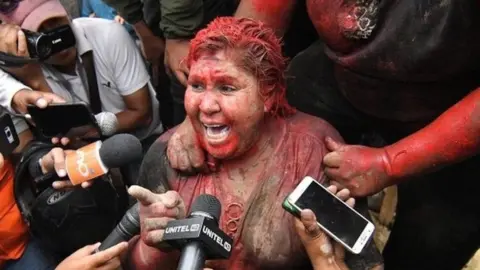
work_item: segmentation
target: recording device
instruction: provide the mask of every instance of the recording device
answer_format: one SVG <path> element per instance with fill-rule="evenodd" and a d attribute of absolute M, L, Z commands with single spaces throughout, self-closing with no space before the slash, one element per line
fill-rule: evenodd
<path fill-rule="evenodd" d="M 139 208 L 138 203 L 134 204 L 125 214 L 119 223 L 115 228 L 102 243 L 95 252 L 103 251 L 122 242 L 127 241 L 127 242 L 136 235 L 140 233 Z"/>
<path fill-rule="evenodd" d="M 65 25 L 42 33 L 38 33 L 23 29 L 22 30 L 25 34 L 30 58 L 21 57 L 0 52 L 0 66 L 9 67 L 20 67 L 29 63 L 41 61 L 48 59 L 51 56 L 66 49 L 73 47 L 76 43 L 75 37 L 70 25 Z"/>
<path fill-rule="evenodd" d="M 44 108 L 39 108 L 33 105 L 27 106 L 27 110 L 40 133 L 46 138 L 59 137 L 66 137 L 70 138 L 79 137 L 93 140 L 100 139 L 101 135 L 106 136 L 112 135 L 117 131 L 118 121 L 115 115 L 109 112 L 104 112 L 94 115 L 87 104 L 83 103 L 77 103 L 73 104 L 51 104 Z"/>
<path fill-rule="evenodd" d="M 369 241 L 373 235 L 375 228 L 373 224 L 355 210 L 345 203 L 312 178 L 307 175 L 301 182 L 292 193 L 290 193 L 284 201 L 282 207 L 287 211 L 298 217 L 302 209 L 311 209 L 316 216 L 322 230 L 352 253 L 359 254 Z"/>
<path fill-rule="evenodd" d="M 76 151 L 67 153 L 65 159 L 65 164 L 68 177 L 73 185 L 77 185 L 87 181 L 91 180 L 107 173 L 109 168 L 118 168 L 141 159 L 143 154 L 143 151 L 141 143 L 135 136 L 128 134 L 118 134 L 111 137 L 103 142 L 99 141 L 89 144 L 76 150 Z"/>
<path fill-rule="evenodd" d="M 12 153 L 17 146 L 18 148 L 19 142 L 19 138 L 12 120 L 11 116 L 8 114 L 3 114 L 0 118 L 0 137 L 1 135 L 0 142 L 0 149 L 2 156 L 6 156 Z"/>
<path fill-rule="evenodd" d="M 186 219 L 169 221 L 164 232 L 163 240 L 172 246 L 182 251 L 177 270 L 203 270 L 205 260 L 214 259 L 226 259 L 230 257 L 233 240 L 218 227 L 219 219 L 221 211 L 221 205 L 218 199 L 213 195 L 203 194 L 196 198 L 192 205 L 190 214 Z"/>

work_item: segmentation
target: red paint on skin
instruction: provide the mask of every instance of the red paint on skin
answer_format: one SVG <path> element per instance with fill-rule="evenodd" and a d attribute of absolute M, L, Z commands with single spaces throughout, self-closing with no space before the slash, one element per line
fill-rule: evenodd
<path fill-rule="evenodd" d="M 252 0 L 252 5 L 255 11 L 263 16 L 262 21 L 267 22 L 271 26 L 275 28 L 286 27 L 284 24 L 289 14 L 293 0 Z"/>
<path fill-rule="evenodd" d="M 197 133 L 197 138 L 201 145 L 208 153 L 217 158 L 222 159 L 235 157 L 247 151 L 254 146 L 259 137 L 260 123 L 266 113 L 275 116 L 287 116 L 295 111 L 287 103 L 285 96 L 285 84 L 284 71 L 286 66 L 285 60 L 281 54 L 280 42 L 273 31 L 269 29 L 263 24 L 247 19 L 237 19 L 229 17 L 217 19 L 205 29 L 199 32 L 196 38 L 192 40 L 187 63 L 190 69 L 189 82 L 185 97 L 185 107 L 188 115 Z M 206 133 L 205 124 L 209 125 L 214 124 L 231 127 L 227 137 L 220 143 Z M 232 88 L 236 91 L 224 91 L 225 87 Z"/>
<path fill-rule="evenodd" d="M 387 152 L 390 160 L 390 167 L 391 175 L 397 179 L 428 172 L 438 170 L 447 165 L 458 162 L 478 153 L 480 146 L 480 89 L 477 89 L 471 93 L 441 115 L 433 122 L 424 128 L 392 145 L 386 147 Z"/>
<path fill-rule="evenodd" d="M 185 107 L 203 148 L 214 157 L 220 159 L 235 157 L 247 151 L 258 139 L 257 133 L 259 121 L 264 117 L 264 102 L 259 94 L 259 90 L 254 77 L 245 75 L 243 70 L 237 68 L 224 52 L 216 53 L 215 58 L 209 57 L 202 58 L 193 63 L 190 72 L 189 85 L 186 92 L 185 100 Z M 223 125 L 229 127 L 228 136 L 220 141 L 211 138 L 208 134 L 204 125 Z M 224 88 L 231 88 L 235 91 L 223 91 Z"/>

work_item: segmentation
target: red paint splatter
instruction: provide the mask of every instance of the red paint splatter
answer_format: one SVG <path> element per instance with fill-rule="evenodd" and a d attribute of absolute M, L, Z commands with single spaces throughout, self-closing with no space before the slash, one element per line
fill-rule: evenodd
<path fill-rule="evenodd" d="M 211 22 L 206 28 L 198 32 L 197 35 L 191 42 L 190 50 L 187 59 L 187 64 L 190 69 L 193 62 L 206 55 L 213 55 L 220 51 L 232 51 L 237 53 L 236 60 L 238 65 L 252 74 L 257 78 L 260 83 L 260 93 L 265 99 L 266 106 L 271 109 L 268 111 L 275 116 L 279 115 L 284 116 L 292 114 L 294 110 L 288 103 L 285 96 L 286 83 L 285 78 L 286 61 L 282 54 L 281 43 L 280 39 L 276 36 L 274 31 L 261 22 L 245 18 L 221 17 Z"/>

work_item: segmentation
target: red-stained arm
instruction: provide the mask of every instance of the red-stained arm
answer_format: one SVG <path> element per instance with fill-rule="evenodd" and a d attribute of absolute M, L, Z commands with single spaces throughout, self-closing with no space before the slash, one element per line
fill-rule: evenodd
<path fill-rule="evenodd" d="M 259 20 L 264 22 L 275 30 L 279 36 L 283 36 L 288 27 L 292 11 L 295 5 L 296 0 L 241 0 L 234 17 L 244 17 Z"/>
<path fill-rule="evenodd" d="M 437 170 L 445 166 L 459 162 L 472 156 L 480 152 L 480 87 L 472 92 L 446 111 L 430 124 L 424 128 L 392 145 L 385 147 L 390 161 L 389 172 L 393 179 L 402 179 L 406 177 Z"/>

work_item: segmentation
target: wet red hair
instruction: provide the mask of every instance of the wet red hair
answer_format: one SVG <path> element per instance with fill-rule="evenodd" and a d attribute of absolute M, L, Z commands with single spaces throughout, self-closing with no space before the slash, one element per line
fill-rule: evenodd
<path fill-rule="evenodd" d="M 260 84 L 260 93 L 264 100 L 270 113 L 275 116 L 287 116 L 291 114 L 295 111 L 288 103 L 286 99 L 286 82 L 285 78 L 286 60 L 282 54 L 281 42 L 273 30 L 260 21 L 245 18 L 223 17 L 219 17 L 214 20 L 204 29 L 198 32 L 195 38 L 191 41 L 189 53 L 186 61 L 189 69 L 193 62 L 206 55 L 212 55 L 220 51 L 229 51 L 234 52 L 235 59 L 234 60 L 240 68 L 242 68 L 256 77 Z"/>

